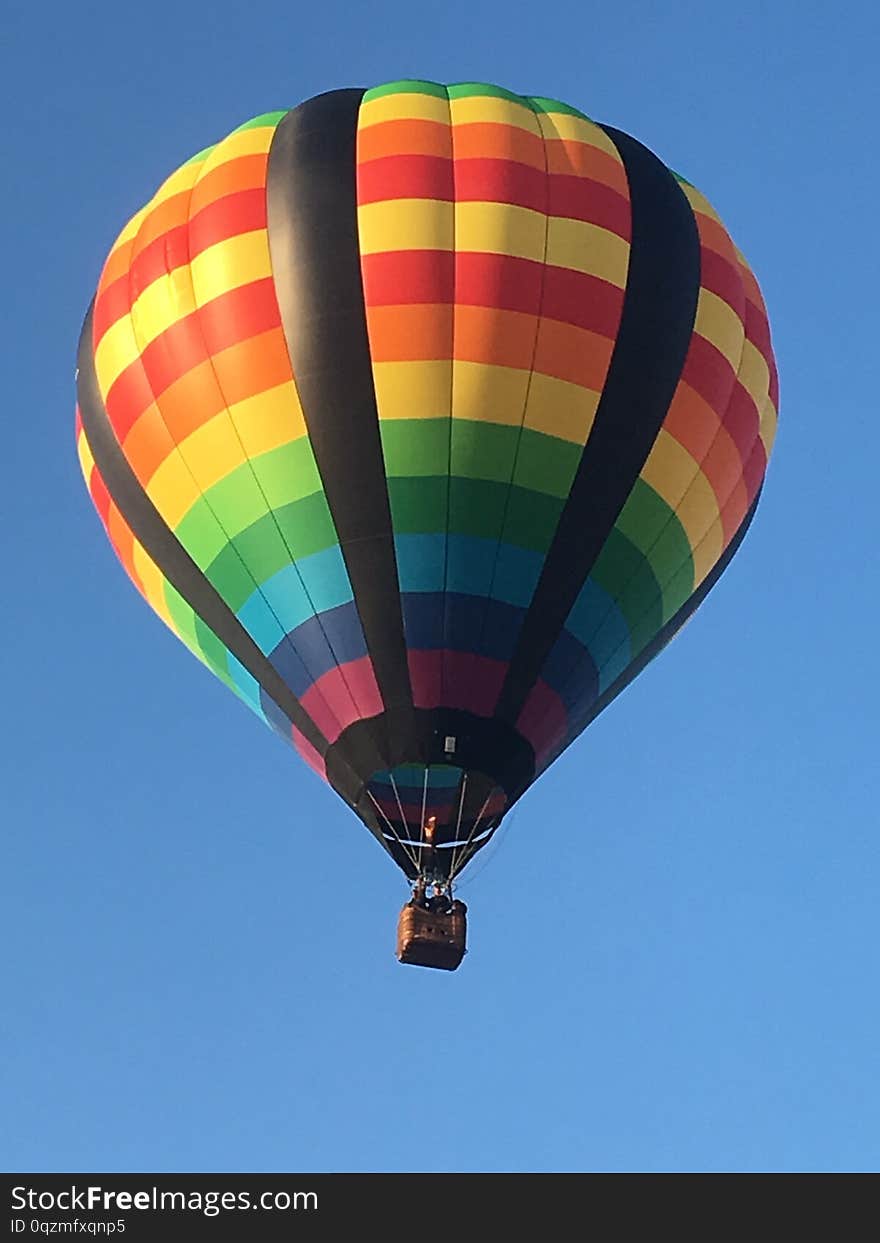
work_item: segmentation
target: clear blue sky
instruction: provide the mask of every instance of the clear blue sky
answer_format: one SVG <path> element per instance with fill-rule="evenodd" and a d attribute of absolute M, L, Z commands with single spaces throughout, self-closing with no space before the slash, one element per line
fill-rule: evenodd
<path fill-rule="evenodd" d="M 761 3 L 417 3 L 112 3 L 16 7 L 3 36 L 6 437 L 3 468 L 2 1025 L 0 1029 L 0 1167 L 9 1170 L 866 1170 L 880 1167 L 878 724 L 877 422 L 877 9 L 869 4 Z M 116 231 L 171 169 L 248 117 L 334 87 L 407 77 L 490 81 L 567 100 L 643 140 L 709 195 L 754 267 L 768 303 L 781 378 L 781 429 L 758 517 L 737 559 L 692 624 L 529 793 L 462 895 L 472 905 L 471 955 L 453 976 L 398 966 L 392 949 L 403 878 L 339 801 L 165 631 L 128 584 L 101 531 L 79 477 L 73 445 L 74 353 L 81 319 Z"/>

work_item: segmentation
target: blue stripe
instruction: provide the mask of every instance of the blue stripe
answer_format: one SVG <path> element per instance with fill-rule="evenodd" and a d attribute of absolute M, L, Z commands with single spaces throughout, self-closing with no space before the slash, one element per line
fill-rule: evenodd
<path fill-rule="evenodd" d="M 352 601 L 316 616 L 310 617 L 286 636 L 271 653 L 270 660 L 295 696 L 301 698 L 313 683 L 334 667 L 365 656 L 368 652 L 356 605 Z"/>

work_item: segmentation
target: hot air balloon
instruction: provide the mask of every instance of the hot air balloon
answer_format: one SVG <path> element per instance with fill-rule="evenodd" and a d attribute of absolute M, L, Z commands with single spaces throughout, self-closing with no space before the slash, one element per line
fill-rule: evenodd
<path fill-rule="evenodd" d="M 399 81 L 369 89 L 339 89 L 250 121 L 179 167 L 123 229 L 106 261 L 79 340 L 77 438 L 84 479 L 115 551 L 137 588 L 174 634 L 339 793 L 414 886 L 400 926 L 399 958 L 452 969 L 464 953 L 464 905 L 453 898 L 453 883 L 523 793 L 686 623 L 738 549 L 755 511 L 775 430 L 778 388 L 765 308 L 753 274 L 706 199 L 635 139 L 554 99 L 522 96 L 492 85 Z"/>

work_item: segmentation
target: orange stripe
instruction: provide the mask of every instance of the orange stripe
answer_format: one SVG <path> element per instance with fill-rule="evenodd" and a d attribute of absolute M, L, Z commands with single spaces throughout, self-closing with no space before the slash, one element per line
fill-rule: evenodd
<path fill-rule="evenodd" d="M 98 285 L 98 295 L 128 270 L 133 242 L 132 237 L 112 251 L 108 257 L 102 272 Z"/>
<path fill-rule="evenodd" d="M 663 426 L 691 455 L 698 463 L 707 452 L 721 424 L 720 416 L 709 403 L 685 382 L 680 382 L 677 387 Z"/>
<path fill-rule="evenodd" d="M 293 379 L 289 356 L 283 331 L 279 326 L 248 338 L 214 355 L 213 360 L 214 370 L 229 404 L 233 404 Z"/>
<path fill-rule="evenodd" d="M 601 182 L 616 190 L 628 199 L 628 184 L 625 171 L 621 162 L 592 144 L 569 139 L 549 138 L 544 141 L 548 172 L 569 175 L 577 175 Z"/>
<path fill-rule="evenodd" d="M 453 128 L 454 159 L 481 158 L 513 159 L 543 171 L 545 167 L 544 147 L 541 137 L 519 127 L 493 122 L 456 123 Z"/>
<path fill-rule="evenodd" d="M 366 126 L 358 130 L 357 141 L 357 159 L 360 164 L 373 159 L 402 154 L 419 154 L 441 156 L 449 156 L 451 152 L 449 126 L 438 122 L 414 119 L 399 119 Z"/>
<path fill-rule="evenodd" d="M 143 596 L 145 591 L 134 565 L 134 537 L 115 504 L 111 501 L 108 514 L 107 530 L 111 542 L 126 572 Z"/>
<path fill-rule="evenodd" d="M 694 215 L 697 223 L 701 245 L 714 250 L 732 262 L 736 262 L 735 250 L 729 236 L 723 227 L 716 221 L 703 213 L 695 211 Z"/>
<path fill-rule="evenodd" d="M 186 220 L 191 195 L 189 189 L 162 201 L 156 208 L 147 213 L 134 240 L 134 247 L 131 257 L 132 261 L 148 244 Z"/>
<path fill-rule="evenodd" d="M 612 341 L 584 329 L 545 319 L 540 324 L 535 355 L 534 370 L 600 392 L 604 386 L 614 345 Z"/>
<path fill-rule="evenodd" d="M 368 306 L 367 317 L 371 355 L 374 362 L 433 360 L 448 359 L 452 330 L 452 307 L 448 305 L 427 303 L 403 307 L 399 306 Z"/>
<path fill-rule="evenodd" d="M 749 496 L 744 483 L 741 480 L 721 510 L 721 519 L 724 532 L 724 545 L 727 546 L 739 528 L 748 510 L 749 504 Z"/>
<path fill-rule="evenodd" d="M 244 189 L 258 188 L 265 185 L 268 160 L 268 154 L 245 155 L 222 163 L 213 168 L 200 178 L 193 189 L 190 215 L 194 215 L 207 204 L 217 199 Z"/>
<path fill-rule="evenodd" d="M 737 489 L 741 490 L 744 508 L 743 514 L 748 503 L 746 491 L 743 481 L 743 460 L 738 448 L 726 428 L 722 425 L 719 429 L 708 452 L 700 463 L 703 472 L 710 483 L 722 508 Z"/>
<path fill-rule="evenodd" d="M 455 332 L 455 360 L 500 365 L 529 370 L 535 353 L 537 316 L 527 313 L 474 306 L 459 306 L 455 308 L 454 326 Z"/>
<path fill-rule="evenodd" d="M 173 450 L 174 446 L 158 408 L 153 404 L 138 418 L 125 438 L 123 444 L 124 455 L 139 481 L 144 487 L 148 485 L 155 472 Z"/>
<path fill-rule="evenodd" d="M 211 358 L 204 358 L 165 388 L 160 394 L 160 404 L 163 419 L 174 442 L 178 444 L 199 427 L 225 408 L 223 397 L 215 381 Z"/>

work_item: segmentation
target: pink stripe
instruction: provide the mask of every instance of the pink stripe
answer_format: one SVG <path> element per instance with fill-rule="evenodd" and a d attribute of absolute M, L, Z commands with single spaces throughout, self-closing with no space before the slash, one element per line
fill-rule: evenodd
<path fill-rule="evenodd" d="M 369 659 L 366 656 L 333 668 L 319 678 L 301 697 L 301 704 L 327 739 L 333 744 L 345 728 L 357 720 L 377 715 L 383 711 L 383 704 Z"/>
<path fill-rule="evenodd" d="M 488 717 L 493 714 L 508 667 L 508 662 L 447 649 L 407 652 L 415 705 L 421 708 L 432 708 L 441 705 L 471 712 L 479 716 Z"/>
<path fill-rule="evenodd" d="M 292 738 L 294 746 L 300 756 L 323 780 L 327 781 L 326 768 L 321 756 L 317 751 L 298 729 L 294 726 L 292 730 Z"/>
<path fill-rule="evenodd" d="M 528 697 L 517 722 L 517 729 L 532 745 L 535 751 L 537 765 L 541 766 L 550 752 L 563 740 L 568 726 L 568 714 L 561 698 L 545 681 L 539 680 Z"/>

